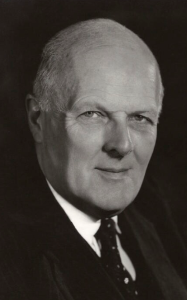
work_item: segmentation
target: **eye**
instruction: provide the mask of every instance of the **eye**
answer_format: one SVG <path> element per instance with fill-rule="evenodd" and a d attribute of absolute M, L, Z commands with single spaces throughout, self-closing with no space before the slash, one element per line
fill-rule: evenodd
<path fill-rule="evenodd" d="M 146 118 L 144 116 L 140 115 L 135 115 L 134 118 L 136 121 L 140 121 L 141 122 L 146 120 Z"/>
<path fill-rule="evenodd" d="M 87 111 L 82 114 L 81 115 L 86 117 L 89 118 L 93 118 L 102 117 L 103 115 L 101 112 L 97 111 Z"/>
<path fill-rule="evenodd" d="M 148 123 L 153 124 L 153 121 L 149 118 L 145 116 L 141 115 L 137 114 L 139 115 L 134 115 L 132 118 L 136 121 L 140 123 L 144 123 L 142 124 Z"/>

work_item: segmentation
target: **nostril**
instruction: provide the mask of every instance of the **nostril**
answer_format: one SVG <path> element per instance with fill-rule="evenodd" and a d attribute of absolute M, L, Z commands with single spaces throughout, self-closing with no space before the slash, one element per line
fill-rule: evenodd
<path fill-rule="evenodd" d="M 121 160 L 124 156 L 117 151 L 116 149 L 112 149 L 108 151 L 103 147 L 103 151 L 107 153 L 109 157 L 113 158 L 117 158 L 117 159 Z"/>

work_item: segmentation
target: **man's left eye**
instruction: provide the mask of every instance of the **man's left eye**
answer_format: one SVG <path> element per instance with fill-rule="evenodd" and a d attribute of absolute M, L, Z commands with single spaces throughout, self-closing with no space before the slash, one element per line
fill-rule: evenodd
<path fill-rule="evenodd" d="M 152 124 L 153 123 L 151 119 L 145 116 L 141 115 L 134 115 L 133 118 L 134 120 L 139 122 L 142 123 L 147 123 L 147 122 Z"/>

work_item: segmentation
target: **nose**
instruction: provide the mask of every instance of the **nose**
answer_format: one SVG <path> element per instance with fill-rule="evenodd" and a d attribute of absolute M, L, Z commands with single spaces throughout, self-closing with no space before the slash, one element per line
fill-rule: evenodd
<path fill-rule="evenodd" d="M 104 147 L 104 151 L 108 153 L 111 156 L 117 158 L 121 158 L 128 154 L 134 150 L 134 147 L 132 139 L 130 130 L 127 124 L 127 121 L 123 119 L 124 120 L 119 120 L 113 121 L 112 125 L 110 127 L 109 131 L 107 135 L 108 137 L 105 143 Z"/>

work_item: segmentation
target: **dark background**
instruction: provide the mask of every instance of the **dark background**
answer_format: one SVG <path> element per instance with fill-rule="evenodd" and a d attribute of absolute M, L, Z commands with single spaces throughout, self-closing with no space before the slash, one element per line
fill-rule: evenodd
<path fill-rule="evenodd" d="M 42 49 L 44 45 L 56 32 L 77 21 L 98 17 L 111 18 L 127 26 L 139 35 L 149 46 L 159 62 L 165 90 L 164 105 L 158 130 L 158 140 L 152 160 L 150 164 L 147 177 L 156 182 L 155 193 L 160 190 L 165 202 L 170 209 L 173 217 L 185 241 L 187 241 L 187 223 L 186 219 L 187 213 L 187 160 L 186 156 L 187 150 L 187 26 L 187 1 L 177 0 L 67 0 L 0 0 L 0 63 L 1 67 L 0 94 L 0 149 L 1 165 L 0 186 L 1 208 L 5 207 L 9 194 L 13 198 L 18 185 L 23 185 L 33 179 L 30 174 L 34 174 L 34 146 L 27 125 L 24 101 L 27 93 L 32 91 L 32 84 L 40 59 Z M 152 203 L 150 198 L 150 208 L 160 213 L 157 202 Z"/>

